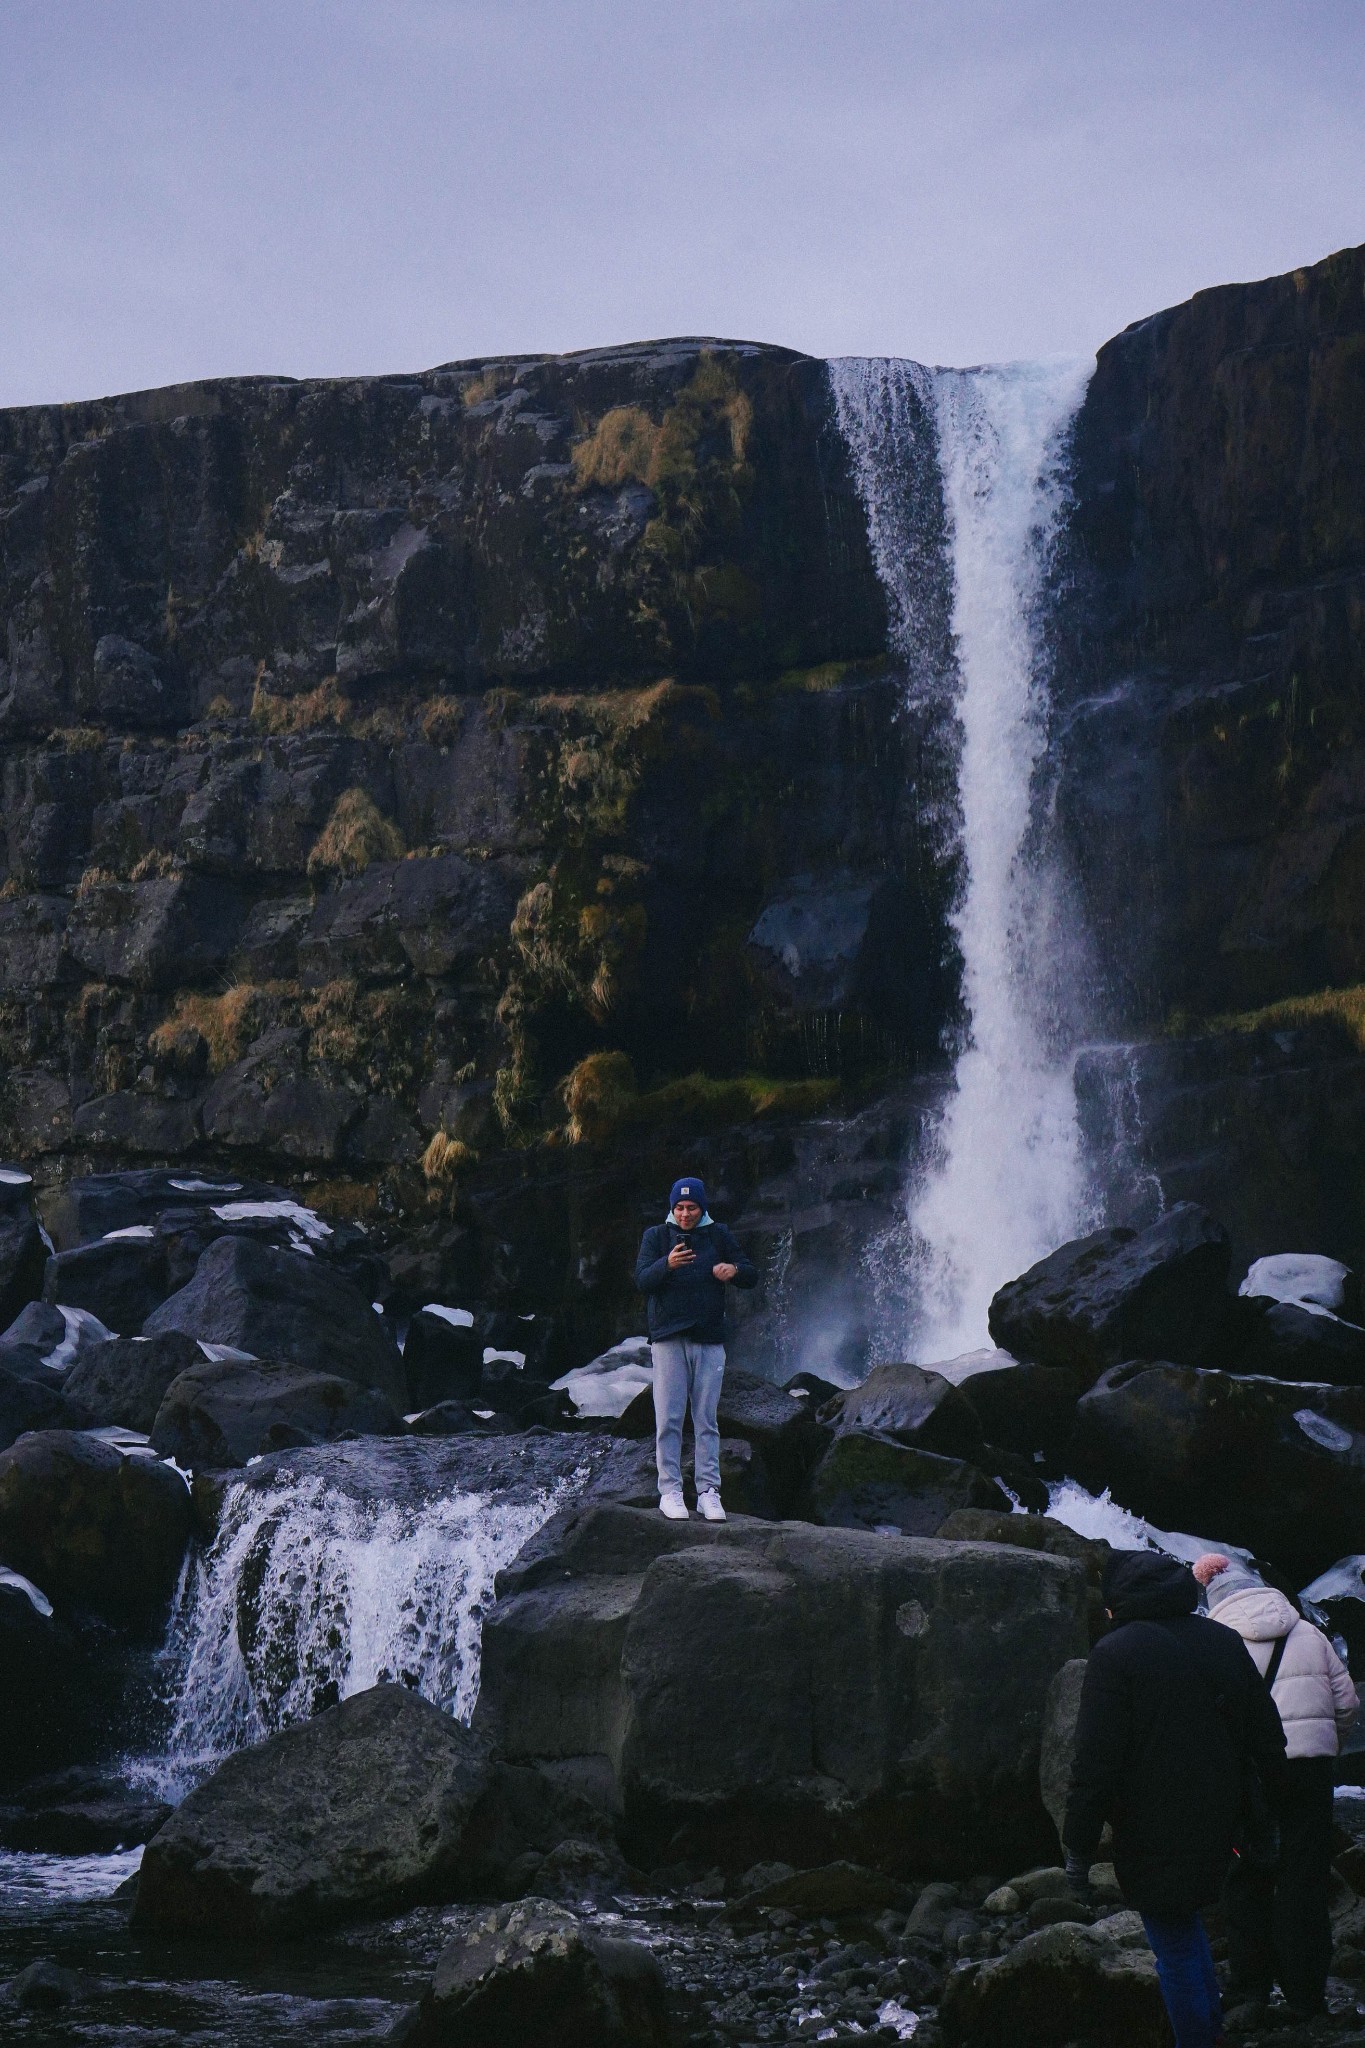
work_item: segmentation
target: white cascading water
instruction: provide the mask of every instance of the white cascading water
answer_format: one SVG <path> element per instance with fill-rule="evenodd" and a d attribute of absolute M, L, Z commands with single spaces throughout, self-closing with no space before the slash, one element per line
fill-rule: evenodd
<path fill-rule="evenodd" d="M 962 878 L 951 920 L 962 959 L 965 1030 L 948 1107 L 908 1194 L 909 1328 L 900 1335 L 919 1357 L 945 1358 L 987 1342 L 987 1309 L 997 1286 L 1096 1221 L 1081 1152 L 1072 1076 L 1080 949 L 1035 803 L 1035 773 L 1047 741 L 1048 680 L 1037 620 L 1059 513 L 1065 502 L 1064 440 L 1094 365 L 1071 362 L 928 371 L 915 365 L 847 360 L 830 366 L 837 410 L 866 510 L 874 558 L 887 590 L 895 645 L 922 697 L 926 660 L 916 641 L 929 565 L 896 474 L 922 467 L 925 422 L 936 443 L 951 591 L 952 705 L 960 730 L 956 826 Z"/>
<path fill-rule="evenodd" d="M 448 1447 L 437 1439 L 372 1449 L 355 1444 L 291 1456 L 263 1481 L 249 1475 L 227 1489 L 214 1542 L 191 1568 L 173 1619 L 164 1655 L 174 1714 L 165 1750 L 137 1765 L 138 1776 L 176 1800 L 233 1751 L 387 1678 L 409 1684 L 446 1711 L 467 1720 L 478 1697 L 480 1630 L 498 1572 L 590 1474 L 591 1457 L 560 1471 L 506 1468 L 506 1451 L 483 1489 L 450 1469 Z"/>

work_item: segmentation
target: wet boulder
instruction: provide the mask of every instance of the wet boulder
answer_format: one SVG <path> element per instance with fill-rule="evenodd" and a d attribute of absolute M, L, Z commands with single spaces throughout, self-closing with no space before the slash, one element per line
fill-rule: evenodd
<path fill-rule="evenodd" d="M 405 1404 L 406 1392 L 401 1355 L 382 1321 L 358 1287 L 342 1273 L 304 1252 L 281 1250 L 240 1236 L 218 1238 L 200 1257 L 192 1279 L 148 1317 L 143 1334 L 151 1336 L 175 1329 L 203 1341 L 345 1378 L 380 1391 L 400 1411 Z"/>
<path fill-rule="evenodd" d="M 1087 1659 L 1078 1658 L 1068 1661 L 1053 1677 L 1046 1703 L 1040 1759 L 1040 1787 L 1044 1803 L 1053 1822 L 1060 1842 L 1065 1819 L 1082 1689 Z"/>
<path fill-rule="evenodd" d="M 1230 1361 L 1238 1372 L 1280 1379 L 1351 1386 L 1365 1385 L 1365 1328 L 1324 1311 L 1263 1296 L 1243 1297 L 1237 1304 L 1236 1338 Z"/>
<path fill-rule="evenodd" d="M 609 1934 L 547 1898 L 531 1898 L 488 1912 L 442 1953 L 430 1988 L 413 2014 L 395 2030 L 393 2038 L 418 2048 L 588 2048 L 667 2048 L 670 2040 L 665 1979 L 659 1962 L 645 1944 Z"/>
<path fill-rule="evenodd" d="M 955 1509 L 1007 1510 L 1009 1503 L 1001 1488 L 975 1465 L 862 1431 L 842 1429 L 811 1476 L 805 1504 L 812 1519 L 824 1526 L 896 1531 L 905 1535 L 932 1536 Z"/>
<path fill-rule="evenodd" d="M 113 1620 L 149 1620 L 165 1607 L 175 1589 L 190 1531 L 190 1494 L 180 1475 L 151 1457 L 127 1456 L 91 1434 L 66 1430 L 47 1430 L 25 1435 L 0 1455 L 0 1561 L 34 1581 L 56 1605 L 89 1610 Z"/>
<path fill-rule="evenodd" d="M 204 1358 L 198 1342 L 182 1333 L 170 1330 L 156 1337 L 117 1338 L 85 1349 L 63 1381 L 63 1392 L 82 1429 L 115 1425 L 150 1436 L 162 1399 L 174 1379 Z"/>
<path fill-rule="evenodd" d="M 1357 1546 L 1365 1517 L 1365 1389 L 1284 1383 L 1161 1362 L 1136 1362 L 1107 1372 L 1080 1402 L 1069 1459 L 1075 1475 L 1094 1490 L 1108 1486 L 1118 1502 L 1162 1526 L 1246 1547 L 1292 1573 L 1299 1585 Z"/>
<path fill-rule="evenodd" d="M 922 1862 L 971 1872 L 1009 1855 L 1021 1864 L 1052 1850 L 1037 1778 L 1043 1708 L 1053 1671 L 1085 1648 L 1085 1579 L 1076 1562 L 1001 1546 L 947 1544 L 789 1522 L 668 1523 L 649 1511 L 604 1503 L 559 1517 L 499 1579 L 499 1599 L 485 1622 L 481 1690 L 475 1721 L 512 1761 L 536 1762 L 585 1786 L 624 1814 L 626 1850 L 641 1861 L 694 1853 L 743 1871 L 761 1856 L 806 1865 L 840 1858 L 907 1870 Z"/>
<path fill-rule="evenodd" d="M 116 1336 L 134 1336 L 169 1293 L 167 1246 L 150 1225 L 139 1225 L 47 1258 L 42 1291 L 46 1303 L 71 1305 L 89 1311 Z"/>
<path fill-rule="evenodd" d="M 331 1441 L 345 1432 L 357 1435 L 399 1435 L 403 1429 L 399 1416 L 382 1393 L 349 1380 L 284 1361 L 201 1358 L 169 1382 L 151 1429 L 152 1444 L 162 1456 L 174 1458 L 181 1466 L 198 1470 L 245 1465 L 251 1457 L 288 1447 Z"/>
<path fill-rule="evenodd" d="M 990 1306 L 989 1327 L 993 1343 L 1018 1358 L 1072 1369 L 1087 1387 L 1108 1367 L 1136 1357 L 1163 1358 L 1199 1365 L 1214 1355 L 1224 1338 L 1232 1305 L 1227 1286 L 1230 1251 L 1227 1233 L 1198 1204 L 1180 1203 L 1141 1233 L 1124 1228 L 1105 1229 L 1063 1246 L 997 1292 Z"/>
<path fill-rule="evenodd" d="M 940 2025 L 947 2048 L 1066 2048 L 1078 2042 L 1102 2042 L 1105 2048 L 1167 2048 L 1170 2037 L 1153 1954 L 1145 1946 L 1140 1948 L 1074 1922 L 1065 1922 L 1029 1935 L 1004 1956 L 954 1972 L 947 1981 L 940 2008 Z"/>
<path fill-rule="evenodd" d="M 952 1458 L 974 1459 L 984 1447 L 981 1423 L 966 1393 L 941 1375 L 912 1364 L 886 1364 L 875 1367 L 863 1382 L 842 1395 L 838 1405 L 837 1425 L 840 1432 L 879 1436 Z"/>
<path fill-rule="evenodd" d="M 171 1814 L 171 1805 L 89 1766 L 77 1766 L 25 1782 L 0 1803 L 0 1846 L 16 1851 L 63 1855 L 101 1855 L 147 1842 Z"/>
<path fill-rule="evenodd" d="M 381 1684 L 231 1757 L 185 1800 L 148 1845 L 141 1869 L 132 1925 L 140 1931 L 265 1938 L 302 1934 L 353 1914 L 390 1911 L 419 1899 L 452 1897 L 457 1892 L 465 1828 L 490 1779 L 485 1749 L 461 1724 L 402 1686 Z"/>
<path fill-rule="evenodd" d="M 958 1388 L 976 1415 L 982 1436 L 991 1445 L 1024 1456 L 1040 1453 L 1049 1462 L 1060 1460 L 1070 1436 L 1081 1387 L 1075 1372 L 1065 1367 L 1007 1360 L 1004 1354 L 995 1354 L 1000 1361 L 961 1380 Z"/>
<path fill-rule="evenodd" d="M 47 1253 L 38 1219 L 27 1206 L 16 1205 L 0 1209 L 0 1327 L 8 1328 L 26 1304 L 38 1298 L 41 1293 Z"/>
<path fill-rule="evenodd" d="M 941 1540 L 1003 1543 L 1075 1559 L 1085 1571 L 1089 1588 L 1089 1625 L 1091 1640 L 1096 1640 L 1107 1626 L 1101 1596 L 1101 1574 L 1111 1547 L 1103 1540 L 1088 1539 L 1043 1513 L 1021 1513 L 965 1509 L 953 1511 L 936 1532 Z"/>

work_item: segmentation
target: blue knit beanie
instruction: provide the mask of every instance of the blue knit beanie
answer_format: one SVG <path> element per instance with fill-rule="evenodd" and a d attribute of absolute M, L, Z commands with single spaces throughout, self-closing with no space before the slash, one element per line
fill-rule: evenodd
<path fill-rule="evenodd" d="M 694 1176 L 680 1178 L 675 1181 L 670 1192 L 669 1207 L 670 1213 L 675 1209 L 679 1201 L 686 1200 L 694 1202 L 705 1212 L 708 1206 L 705 1186 L 702 1180 Z"/>

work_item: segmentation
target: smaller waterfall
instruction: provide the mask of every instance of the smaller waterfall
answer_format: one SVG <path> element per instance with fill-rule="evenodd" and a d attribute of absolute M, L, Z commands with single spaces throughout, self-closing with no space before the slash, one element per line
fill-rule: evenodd
<path fill-rule="evenodd" d="M 477 1699 L 481 1626 L 498 1572 L 564 1502 L 639 1450 L 607 1439 L 504 1438 L 363 1442 L 285 1453 L 230 1485 L 223 1501 L 217 1536 L 189 1573 L 164 1650 L 173 1719 L 163 1754 L 139 1764 L 138 1775 L 177 1799 L 228 1754 L 385 1679 L 406 1683 L 453 1715 L 468 1720 Z"/>

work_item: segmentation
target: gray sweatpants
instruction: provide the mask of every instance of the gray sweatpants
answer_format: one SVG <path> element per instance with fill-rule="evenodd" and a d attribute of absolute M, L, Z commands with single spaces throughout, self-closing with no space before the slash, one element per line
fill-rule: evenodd
<path fill-rule="evenodd" d="M 719 1344 L 698 1344 L 683 1336 L 652 1343 L 657 1469 L 660 1495 L 681 1488 L 681 1446 L 684 1419 L 690 1402 L 695 1440 L 695 1480 L 698 1493 L 720 1489 L 719 1437 L 717 1411 L 725 1362 L 725 1347 Z"/>

